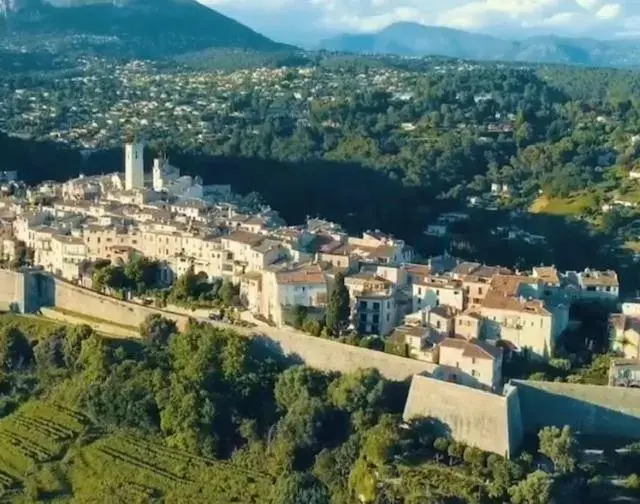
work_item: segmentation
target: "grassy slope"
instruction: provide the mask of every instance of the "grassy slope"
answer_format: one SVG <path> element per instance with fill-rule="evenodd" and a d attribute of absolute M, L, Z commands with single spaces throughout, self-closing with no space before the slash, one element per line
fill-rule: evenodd
<path fill-rule="evenodd" d="M 536 199 L 529 208 L 530 213 L 537 213 L 564 216 L 569 216 L 581 214 L 589 202 L 588 196 L 582 195 L 573 196 L 568 198 L 550 198 L 543 195 Z"/>
<path fill-rule="evenodd" d="M 53 400 L 33 400 L 22 406 L 19 410 L 0 421 L 0 488 L 5 493 L 0 502 L 32 502 L 33 497 L 40 501 L 85 503 L 94 502 L 149 502 L 159 497 L 165 502 L 220 503 L 224 502 L 251 503 L 263 502 L 272 483 L 269 478 L 260 474 L 249 473 L 228 463 L 194 456 L 178 450 L 169 449 L 159 440 L 128 432 L 104 433 L 83 414 Z"/>

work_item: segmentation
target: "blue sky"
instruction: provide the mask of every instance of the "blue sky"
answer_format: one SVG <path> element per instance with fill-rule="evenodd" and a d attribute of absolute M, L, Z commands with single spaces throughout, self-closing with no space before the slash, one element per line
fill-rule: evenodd
<path fill-rule="evenodd" d="M 640 38 L 640 0 L 198 0 L 270 36 L 287 41 L 318 38 L 324 35 L 346 32 L 358 32 L 375 31 L 397 21 L 411 21 L 481 32 L 513 38 L 538 34 L 552 34 L 601 38 Z"/>

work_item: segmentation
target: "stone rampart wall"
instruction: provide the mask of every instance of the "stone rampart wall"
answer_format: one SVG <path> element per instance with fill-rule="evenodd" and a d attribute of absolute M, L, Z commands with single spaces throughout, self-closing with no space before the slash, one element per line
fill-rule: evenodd
<path fill-rule="evenodd" d="M 559 427 L 570 425 L 574 431 L 587 435 L 640 438 L 640 389 L 561 383 L 512 380 L 512 384 L 518 389 L 524 433 L 536 433 L 541 427 L 554 425 Z"/>
<path fill-rule="evenodd" d="M 352 346 L 329 340 L 307 335 L 296 331 L 269 327 L 251 331 L 243 331 L 247 334 L 259 332 L 263 335 L 263 340 L 266 345 L 289 357 L 299 360 L 312 367 L 326 371 L 349 372 L 366 368 L 377 368 L 387 379 L 400 381 L 408 379 L 417 374 L 432 375 L 439 366 L 433 364 L 384 353 L 378 351 Z"/>
<path fill-rule="evenodd" d="M 43 305 L 69 310 L 80 314 L 134 327 L 138 327 L 150 314 L 158 314 L 175 321 L 179 329 L 184 329 L 188 323 L 189 317 L 133 303 L 122 301 L 69 283 L 53 277 L 47 295 L 43 301 Z"/>
<path fill-rule="evenodd" d="M 8 270 L 0 269 L 0 311 L 16 311 L 14 310 L 24 311 L 25 299 L 25 275 L 22 273 Z"/>
<path fill-rule="evenodd" d="M 509 408 L 517 408 L 517 391 L 513 390 L 508 396 L 502 396 L 422 376 L 414 376 L 411 385 L 403 416 L 405 422 L 418 417 L 431 419 L 447 434 L 456 440 L 505 457 L 512 456 L 521 444 L 521 431 L 519 427 L 517 414 L 512 417 L 516 425 L 510 425 Z"/>

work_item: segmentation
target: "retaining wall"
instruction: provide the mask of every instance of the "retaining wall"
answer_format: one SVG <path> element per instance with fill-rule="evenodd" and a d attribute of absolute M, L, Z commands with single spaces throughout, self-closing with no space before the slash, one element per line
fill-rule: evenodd
<path fill-rule="evenodd" d="M 24 312 L 25 302 L 25 274 L 7 270 L 0 270 L 0 310 L 5 311 L 17 311 Z"/>
<path fill-rule="evenodd" d="M 512 380 L 512 384 L 518 389 L 523 427 L 525 433 L 537 433 L 542 427 L 554 425 L 560 427 L 568 425 L 576 432 L 587 435 L 636 438 L 640 439 L 640 389 L 547 382 Z"/>
<path fill-rule="evenodd" d="M 363 368 L 377 368 L 386 379 L 401 381 L 418 374 L 432 375 L 438 367 L 437 365 L 358 347 L 352 346 L 329 340 L 307 335 L 296 331 L 268 327 L 243 332 L 254 337 L 260 337 L 256 332 L 262 333 L 262 340 L 265 345 L 284 355 L 301 361 L 309 366 L 327 371 L 350 372 Z"/>
<path fill-rule="evenodd" d="M 456 440 L 509 458 L 517 451 L 522 440 L 522 433 L 517 414 L 510 416 L 509 409 L 514 409 L 514 413 L 519 412 L 517 401 L 517 390 L 513 389 L 508 395 L 502 396 L 422 376 L 413 376 L 403 416 L 405 421 L 417 418 L 425 418 L 433 420 L 442 431 Z M 510 426 L 510 418 L 514 424 Z"/>
<path fill-rule="evenodd" d="M 63 281 L 56 278 L 49 277 L 50 281 L 47 294 L 42 301 L 42 306 L 51 306 L 79 313 L 85 315 L 134 327 L 138 327 L 150 314 L 158 314 L 175 321 L 180 330 L 186 328 L 189 317 L 133 303 L 122 301 Z"/>

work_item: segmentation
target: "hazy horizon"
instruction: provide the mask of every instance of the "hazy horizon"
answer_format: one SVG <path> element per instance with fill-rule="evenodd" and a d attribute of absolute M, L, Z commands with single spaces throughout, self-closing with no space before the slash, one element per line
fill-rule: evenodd
<path fill-rule="evenodd" d="M 498 37 L 516 39 L 539 35 L 550 35 L 604 39 L 640 38 L 640 0 L 634 0 L 371 0 L 274 0 L 267 2 L 260 0 L 197 0 L 268 36 L 285 42 L 312 43 L 326 37 L 343 33 L 375 32 L 395 22 L 406 21 L 465 30 L 493 35 Z"/>

